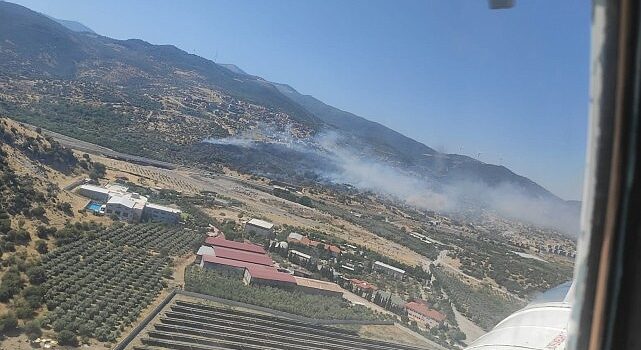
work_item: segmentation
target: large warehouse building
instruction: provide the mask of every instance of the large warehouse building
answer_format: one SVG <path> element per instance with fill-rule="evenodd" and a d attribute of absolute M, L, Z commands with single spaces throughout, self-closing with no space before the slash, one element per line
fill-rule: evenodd
<path fill-rule="evenodd" d="M 244 283 L 248 285 L 259 285 L 276 287 L 287 288 L 296 288 L 297 283 L 293 276 L 285 273 L 279 272 L 275 267 L 252 267 L 246 269 L 243 278 Z"/>
<path fill-rule="evenodd" d="M 243 251 L 251 252 L 261 254 L 267 254 L 264 248 L 256 244 L 239 242 L 224 239 L 224 238 L 218 236 L 216 237 L 207 237 L 205 240 L 205 245 L 210 247 L 216 246 Z"/>

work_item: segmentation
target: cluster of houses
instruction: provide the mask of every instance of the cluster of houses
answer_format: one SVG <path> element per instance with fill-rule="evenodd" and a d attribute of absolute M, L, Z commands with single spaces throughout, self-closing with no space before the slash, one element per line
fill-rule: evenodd
<path fill-rule="evenodd" d="M 84 184 L 77 187 L 76 192 L 81 195 L 94 200 L 88 204 L 88 209 L 93 211 L 97 214 L 102 214 L 118 218 L 119 220 L 131 222 L 138 222 L 144 219 L 157 222 L 175 223 L 179 221 L 181 217 L 181 211 L 178 209 L 148 202 L 148 198 L 139 194 L 134 192 L 130 192 L 128 187 L 118 184 L 109 184 L 103 187 L 90 184 Z"/>
<path fill-rule="evenodd" d="M 197 253 L 196 262 L 203 268 L 214 269 L 228 276 L 241 278 L 246 285 L 258 285 L 275 287 L 287 289 L 296 289 L 311 294 L 319 294 L 329 296 L 342 297 L 343 290 L 334 283 L 310 279 L 293 275 L 289 271 L 277 268 L 272 260 L 261 246 L 246 242 L 239 242 L 227 240 L 220 236 L 215 237 L 207 237 Z"/>
<path fill-rule="evenodd" d="M 428 329 L 446 322 L 446 316 L 441 312 L 432 308 L 426 301 L 420 299 L 407 302 L 401 298 L 379 289 L 376 285 L 360 279 L 346 277 L 342 274 L 334 272 L 333 276 L 340 286 L 351 291 L 356 294 L 399 314 L 406 313 L 409 319 L 416 322 L 419 327 Z M 288 235 L 287 240 L 291 248 L 293 244 L 316 248 L 323 244 L 322 248 L 330 252 L 332 256 L 337 257 L 344 251 L 356 254 L 358 247 L 347 245 L 343 248 L 329 244 L 316 241 L 294 231 Z M 372 265 L 372 269 L 378 273 L 387 275 L 401 281 L 406 275 L 406 270 L 376 260 Z M 288 249 L 288 260 L 304 265 L 314 260 L 312 256 L 295 249 Z M 352 276 L 355 272 L 354 265 L 346 263 L 339 267 Z M 299 272 L 295 269 L 294 273 Z"/>
<path fill-rule="evenodd" d="M 399 297 L 378 289 L 374 284 L 355 278 L 349 278 L 338 272 L 332 271 L 333 280 L 339 283 L 324 281 L 310 278 L 311 274 L 302 272 L 298 269 L 292 270 L 281 268 L 275 263 L 262 246 L 251 243 L 226 240 L 222 232 L 214 227 L 197 252 L 196 263 L 202 268 L 213 269 L 228 277 L 241 279 L 247 285 L 271 286 L 291 290 L 300 290 L 306 293 L 338 297 L 342 297 L 346 289 L 354 293 L 401 315 L 406 314 L 409 319 L 415 321 L 420 328 L 430 328 L 447 322 L 445 314 L 432 308 L 426 301 L 418 300 L 407 302 Z M 297 245 L 326 251 L 328 257 L 338 258 L 343 252 L 350 252 L 358 247 L 347 245 L 339 247 L 335 245 L 314 240 L 294 231 L 287 236 L 287 241 L 280 242 L 270 241 L 270 249 L 275 246 L 286 252 L 286 256 L 290 261 L 302 267 L 313 265 L 317 268 L 319 261 L 303 251 L 291 249 Z M 274 237 L 274 224 L 263 220 L 252 219 L 245 223 L 245 232 L 270 238 Z M 373 270 L 399 280 L 404 278 L 406 271 L 397 267 L 376 260 L 372 266 Z"/>
<path fill-rule="evenodd" d="M 288 235 L 287 240 L 288 243 L 296 243 L 308 247 L 312 247 L 316 248 L 322 244 L 324 249 L 328 251 L 332 256 L 337 257 L 342 253 L 341 249 L 335 245 L 329 244 L 324 243 L 310 239 L 306 236 L 299 233 L 293 232 Z"/>
<path fill-rule="evenodd" d="M 347 282 L 342 284 L 344 288 L 350 289 L 354 293 L 367 299 L 393 312 L 401 314 L 405 313 L 410 320 L 415 321 L 420 328 L 431 328 L 447 322 L 446 316 L 441 312 L 430 307 L 429 303 L 424 300 L 418 299 L 407 302 L 399 297 L 388 292 L 379 290 L 378 287 L 368 282 L 354 278 L 349 278 Z"/>

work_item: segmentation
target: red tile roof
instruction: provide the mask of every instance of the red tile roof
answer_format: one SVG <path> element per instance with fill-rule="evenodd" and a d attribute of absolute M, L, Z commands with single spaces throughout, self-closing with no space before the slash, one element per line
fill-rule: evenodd
<path fill-rule="evenodd" d="M 218 246 L 214 246 L 214 252 L 216 257 L 241 261 L 262 265 L 268 266 L 272 266 L 273 262 L 271 258 L 266 255 L 262 254 L 254 253 L 238 250 L 226 248 Z"/>
<path fill-rule="evenodd" d="M 253 266 L 262 266 L 264 265 L 259 265 L 247 262 L 229 259 L 208 255 L 202 255 L 203 262 L 229 266 L 233 267 L 242 268 L 249 268 Z"/>
<path fill-rule="evenodd" d="M 335 253 L 340 254 L 341 252 L 340 248 L 336 247 L 338 246 L 330 245 L 326 245 L 326 249 L 333 253 Z"/>
<path fill-rule="evenodd" d="M 426 317 L 440 322 L 445 320 L 446 316 L 437 310 L 431 309 L 424 303 L 414 302 L 406 303 L 405 308 L 411 310 L 420 314 Z"/>
<path fill-rule="evenodd" d="M 306 246 L 318 247 L 317 246 L 322 243 L 321 242 L 309 239 L 307 236 L 303 236 L 300 240 L 297 240 L 293 238 L 288 237 L 288 241 L 291 242 L 297 242 Z M 325 244 L 325 249 L 333 253 L 341 254 L 341 249 L 336 246 L 329 244 Z"/>
<path fill-rule="evenodd" d="M 229 266 L 248 270 L 250 275 L 254 278 L 266 280 L 270 280 L 296 284 L 296 279 L 292 276 L 288 274 L 280 272 L 275 268 L 242 261 L 235 260 L 206 255 L 204 255 L 202 260 L 206 263 L 210 263 Z"/>
<path fill-rule="evenodd" d="M 280 272 L 275 268 L 266 267 L 260 266 L 256 266 L 246 269 L 252 278 L 274 281 L 289 283 L 296 285 L 297 284 L 296 279 L 292 276 L 286 273 Z"/>
<path fill-rule="evenodd" d="M 261 246 L 250 243 L 243 243 L 229 240 L 219 237 L 208 237 L 205 241 L 206 246 L 207 245 L 228 248 L 233 249 L 262 254 L 266 254 L 265 250 Z"/>
<path fill-rule="evenodd" d="M 377 290 L 379 289 L 375 286 L 365 281 L 364 281 L 357 279 L 354 278 L 350 279 L 350 281 L 353 285 L 358 287 L 364 290 Z"/>

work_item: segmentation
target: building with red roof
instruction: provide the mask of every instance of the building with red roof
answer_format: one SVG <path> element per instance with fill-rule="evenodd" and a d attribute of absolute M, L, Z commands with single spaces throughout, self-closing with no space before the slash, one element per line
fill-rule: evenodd
<path fill-rule="evenodd" d="M 264 254 L 252 253 L 244 251 L 233 249 L 216 246 L 214 246 L 214 256 L 226 259 L 234 260 L 251 263 L 259 265 L 269 266 L 273 266 L 273 260 L 268 256 Z"/>
<path fill-rule="evenodd" d="M 273 266 L 273 260 L 267 255 L 262 247 L 249 243 L 234 242 L 216 237 L 208 237 L 205 241 L 205 245 L 199 249 L 200 267 L 215 269 L 224 273 L 242 276 L 246 284 L 261 285 L 266 285 L 278 287 L 296 287 L 296 281 L 291 275 L 280 272 Z"/>
<path fill-rule="evenodd" d="M 215 270 L 229 276 L 242 277 L 244 273 L 245 269 L 249 268 L 253 266 L 263 266 L 241 261 L 222 258 L 210 255 L 203 255 L 200 262 L 200 267 Z"/>
<path fill-rule="evenodd" d="M 296 287 L 297 283 L 293 276 L 279 271 L 275 268 L 271 267 L 253 266 L 245 269 L 243 280 L 246 285 L 261 285 L 266 286 L 291 288 Z"/>
<path fill-rule="evenodd" d="M 334 245 L 329 244 L 324 247 L 332 254 L 332 255 L 336 257 L 340 255 L 342 253 L 340 248 Z"/>
<path fill-rule="evenodd" d="M 250 243 L 245 243 L 228 240 L 221 237 L 207 237 L 205 241 L 205 245 L 215 247 L 220 247 L 238 250 L 254 253 L 262 254 L 266 254 L 264 248 L 258 245 Z"/>
<path fill-rule="evenodd" d="M 296 278 L 289 274 L 278 271 L 274 266 L 272 259 L 267 255 L 262 247 L 253 244 L 230 241 L 216 237 L 210 237 L 205 240 L 205 245 L 200 248 L 197 254 L 201 267 L 215 269 L 226 274 L 241 277 L 246 285 L 262 285 L 289 289 L 298 288 L 306 293 L 341 296 L 342 292 L 328 289 L 325 282 L 305 279 L 303 285 L 299 286 Z M 301 253 L 309 258 L 309 256 Z"/>
<path fill-rule="evenodd" d="M 291 243 L 297 243 L 309 247 L 313 247 L 315 248 L 323 242 L 316 241 L 308 238 L 308 237 L 298 233 L 293 232 L 288 235 L 287 241 Z M 325 250 L 329 251 L 332 255 L 336 257 L 341 254 L 340 248 L 334 245 L 328 244 L 323 244 Z"/>
<path fill-rule="evenodd" d="M 365 281 L 359 280 L 360 279 L 351 278 L 349 280 L 354 287 L 358 288 L 362 292 L 368 293 L 371 292 L 378 290 L 376 286 Z"/>
<path fill-rule="evenodd" d="M 202 258 L 201 267 L 212 267 L 212 265 L 222 265 L 243 270 L 256 265 L 248 262 L 246 262 L 218 257 L 209 255 L 204 255 Z M 261 264 L 257 266 L 262 266 Z"/>
<path fill-rule="evenodd" d="M 416 321 L 420 324 L 424 324 L 426 328 L 431 328 L 445 321 L 447 317 L 442 313 L 436 310 L 430 308 L 427 302 L 421 301 L 413 301 L 408 303 L 404 306 L 408 313 L 409 318 Z"/>

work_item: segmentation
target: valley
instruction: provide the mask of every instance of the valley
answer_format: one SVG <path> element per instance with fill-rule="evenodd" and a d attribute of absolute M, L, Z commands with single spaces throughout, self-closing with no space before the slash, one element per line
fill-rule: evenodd
<path fill-rule="evenodd" d="M 59 140 L 67 145 L 82 144 L 82 152 L 76 153 L 81 160 L 88 151 L 92 162 L 104 164 L 106 169 L 103 179 L 106 183 L 123 182 L 151 193 L 171 193 L 172 202 L 177 202 L 181 208 L 199 212 L 225 227 L 240 227 L 247 218 L 258 217 L 274 223 L 285 232 L 298 231 L 318 235 L 325 241 L 362 247 L 399 264 L 432 271 L 434 279 L 417 285 L 390 285 L 375 274 L 367 277 L 370 282 L 393 292 L 401 298 L 413 297 L 434 298 L 444 292 L 443 296 L 459 310 L 458 320 L 464 315 L 486 329 L 499 319 L 536 295 L 536 291 L 543 291 L 570 278 L 572 271 L 571 256 L 559 255 L 560 249 L 553 247 L 565 247 L 563 251 L 572 251 L 574 244 L 561 235 L 497 218 L 474 224 L 434 212 L 420 211 L 399 202 L 358 190 L 315 187 L 303 187 L 299 193 L 309 197 L 314 205 L 309 207 L 275 196 L 269 179 L 227 169 L 214 173 L 197 168 L 167 164 L 163 168 L 124 161 L 121 154 L 112 154 L 97 146 L 78 142 L 66 137 Z M 474 257 L 472 261 L 497 264 L 494 260 L 512 251 L 528 253 L 543 259 L 546 263 L 514 254 L 509 259 L 513 262 L 504 273 L 480 275 L 465 257 Z M 479 309 L 469 308 L 470 300 L 461 299 L 461 287 L 469 299 L 470 291 L 479 290 L 479 298 L 471 302 L 499 302 L 503 311 L 486 315 Z M 476 248 L 465 242 L 476 242 L 482 237 L 499 251 L 485 250 L 483 258 L 470 254 L 478 254 Z M 111 226 L 110 220 L 104 217 L 83 214 L 65 221 L 70 222 L 90 220 Z M 74 211 L 82 209 L 87 201 L 80 198 L 71 190 L 62 190 L 62 196 L 72 198 Z M 36 131 L 6 119 L 6 123 L 26 134 L 36 135 Z M 60 185 L 69 185 L 82 174 L 55 177 Z M 541 270 L 540 280 L 529 280 L 534 276 L 520 273 L 518 268 Z M 446 268 L 461 281 L 452 285 L 442 268 Z M 552 272 L 547 266 L 566 266 L 559 272 Z M 64 223 L 53 219 L 50 226 L 61 227 Z M 515 302 L 514 306 L 499 301 L 505 297 Z M 506 228 L 510 229 L 509 235 L 499 234 Z"/>
<path fill-rule="evenodd" d="M 462 349 L 507 316 L 531 302 L 543 292 L 573 279 L 580 203 L 563 200 L 535 182 L 506 168 L 461 155 L 441 152 L 381 125 L 324 103 L 285 84 L 271 82 L 231 65 L 222 65 L 169 45 L 155 45 L 138 39 L 118 40 L 97 34 L 78 23 L 57 20 L 17 5 L 0 1 L 0 350 L 44 348 L 133 349 L 290 349 L 300 345 L 313 350 L 331 343 L 334 349 Z M 300 333 L 285 337 L 288 326 Z"/>

